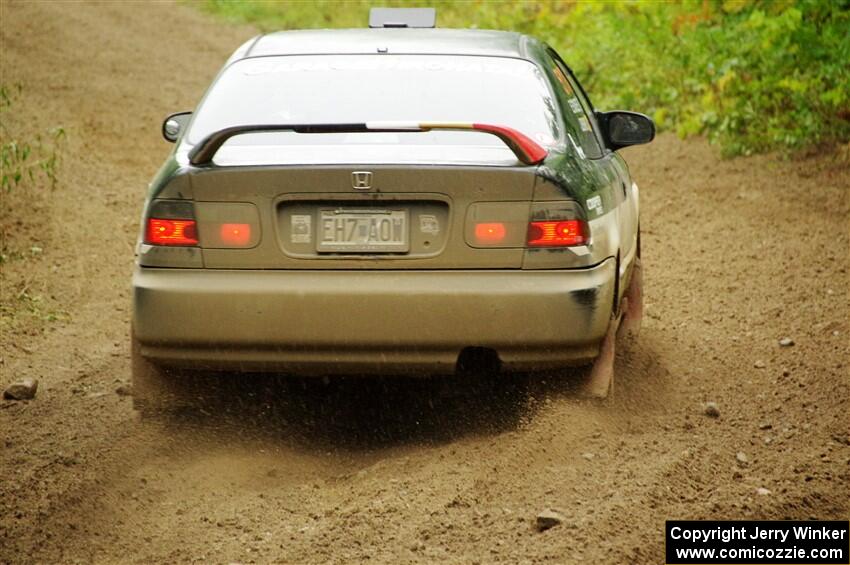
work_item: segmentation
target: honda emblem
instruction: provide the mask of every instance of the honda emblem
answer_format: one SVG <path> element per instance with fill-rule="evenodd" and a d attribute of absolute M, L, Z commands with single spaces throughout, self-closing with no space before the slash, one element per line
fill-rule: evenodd
<path fill-rule="evenodd" d="M 352 187 L 356 190 L 368 190 L 372 188 L 372 172 L 364 171 L 356 171 L 352 173 Z"/>

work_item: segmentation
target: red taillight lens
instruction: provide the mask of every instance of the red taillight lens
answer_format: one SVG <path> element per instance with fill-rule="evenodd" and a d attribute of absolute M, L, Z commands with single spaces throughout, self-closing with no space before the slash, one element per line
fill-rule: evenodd
<path fill-rule="evenodd" d="M 251 228 L 250 224 L 242 223 L 226 223 L 220 225 L 219 235 L 222 243 L 233 246 L 247 246 L 251 240 Z"/>
<path fill-rule="evenodd" d="M 527 241 L 528 246 L 548 247 L 549 246 L 574 246 L 587 244 L 588 239 L 587 234 L 588 232 L 586 223 L 581 220 L 565 220 L 563 221 L 553 221 L 531 222 L 529 225 Z"/>
<path fill-rule="evenodd" d="M 153 245 L 178 246 L 194 246 L 198 244 L 196 224 L 194 220 L 159 219 L 155 218 L 149 218 L 147 223 L 146 232 L 146 243 Z"/>
<path fill-rule="evenodd" d="M 477 243 L 484 244 L 493 244 L 501 242 L 505 239 L 506 233 L 506 226 L 502 223 L 480 223 L 475 225 L 475 238 Z"/>

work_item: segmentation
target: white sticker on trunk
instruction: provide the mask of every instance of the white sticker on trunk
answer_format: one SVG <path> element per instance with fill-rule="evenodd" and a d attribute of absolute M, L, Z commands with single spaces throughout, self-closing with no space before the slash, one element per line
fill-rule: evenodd
<path fill-rule="evenodd" d="M 311 224 L 311 215 L 291 215 L 291 243 L 311 243 L 311 237 L 312 233 Z"/>
<path fill-rule="evenodd" d="M 600 194 L 586 200 L 586 205 L 589 210 L 594 210 L 597 215 L 601 215 L 603 212 L 602 200 Z"/>

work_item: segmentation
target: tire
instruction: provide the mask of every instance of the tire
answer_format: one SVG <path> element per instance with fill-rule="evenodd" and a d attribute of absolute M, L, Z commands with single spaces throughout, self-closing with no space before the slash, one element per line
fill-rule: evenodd
<path fill-rule="evenodd" d="M 193 384 L 190 379 L 173 369 L 160 366 L 142 356 L 140 343 L 131 329 L 131 376 L 133 396 L 133 407 L 138 410 L 143 418 L 169 414 L 191 407 L 193 398 L 192 392 Z"/>

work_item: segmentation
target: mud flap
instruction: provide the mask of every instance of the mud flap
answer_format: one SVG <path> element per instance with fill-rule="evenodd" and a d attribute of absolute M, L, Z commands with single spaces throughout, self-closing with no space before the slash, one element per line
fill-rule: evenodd
<path fill-rule="evenodd" d="M 607 398 L 611 393 L 613 389 L 614 373 L 615 345 L 619 326 L 622 319 L 622 314 L 612 319 L 601 345 L 599 354 L 591 367 L 589 376 L 584 384 L 582 392 L 584 396 L 599 399 Z"/>
<path fill-rule="evenodd" d="M 622 309 L 623 320 L 619 328 L 618 337 L 622 337 L 623 334 L 629 334 L 636 337 L 640 331 L 643 312 L 642 269 L 640 257 L 636 257 L 629 286 L 624 295 L 624 301 Z"/>
<path fill-rule="evenodd" d="M 625 293 L 622 301 L 619 315 L 610 322 L 607 332 L 602 342 L 599 355 L 591 367 L 590 374 L 585 383 L 583 392 L 585 396 L 601 399 L 607 398 L 613 390 L 616 341 L 628 335 L 636 337 L 640 330 L 643 312 L 642 287 L 642 268 L 639 255 L 635 261 L 629 286 Z"/>

